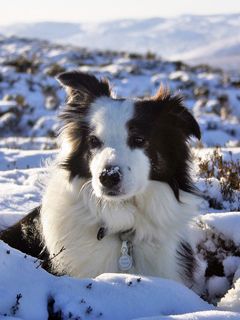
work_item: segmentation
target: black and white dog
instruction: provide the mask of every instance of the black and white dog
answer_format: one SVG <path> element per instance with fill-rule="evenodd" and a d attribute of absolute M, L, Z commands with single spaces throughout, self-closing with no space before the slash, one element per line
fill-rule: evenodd
<path fill-rule="evenodd" d="M 67 91 L 67 101 L 60 115 L 60 131 L 59 135 L 60 153 L 50 170 L 50 174 L 40 208 L 36 209 L 17 224 L 2 233 L 0 238 L 14 247 L 34 256 L 43 257 L 47 262 L 46 268 L 57 274 L 65 273 L 77 277 L 93 277 L 106 272 L 127 272 L 168 278 L 187 283 L 194 274 L 195 263 L 191 249 L 182 237 L 184 228 L 196 212 L 199 200 L 195 193 L 189 172 L 190 154 L 188 142 L 191 135 L 200 139 L 200 129 L 195 119 L 183 105 L 181 98 L 161 88 L 154 97 L 139 99 L 118 99 L 111 96 L 111 91 L 107 81 L 98 79 L 92 75 L 76 72 L 66 72 L 57 78 Z"/>

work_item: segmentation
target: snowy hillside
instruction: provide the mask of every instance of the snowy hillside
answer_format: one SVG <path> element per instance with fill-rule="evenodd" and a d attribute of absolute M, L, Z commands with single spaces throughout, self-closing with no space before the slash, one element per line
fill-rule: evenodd
<path fill-rule="evenodd" d="M 57 127 L 56 116 L 65 98 L 65 93 L 53 77 L 61 71 L 75 69 L 92 72 L 98 76 L 109 78 L 117 96 L 140 96 L 153 94 L 161 82 L 166 84 L 174 91 L 181 91 L 187 105 L 199 121 L 202 131 L 202 143 L 192 141 L 194 162 L 193 172 L 196 185 L 203 195 L 200 211 L 201 215 L 196 218 L 196 224 L 187 231 L 193 238 L 195 252 L 203 267 L 203 274 L 206 270 L 206 257 L 214 256 L 214 264 L 223 266 L 218 275 L 209 275 L 202 280 L 202 295 L 205 299 L 219 305 L 217 307 L 207 303 L 186 287 L 169 280 L 127 275 L 117 275 L 113 274 L 101 275 L 95 279 L 86 279 L 78 280 L 67 277 L 55 277 L 42 270 L 40 262 L 0 243 L 0 319 L 87 319 L 147 319 L 156 320 L 179 319 L 240 319 L 240 267 L 239 237 L 240 223 L 240 92 L 240 74 L 223 72 L 207 66 L 191 67 L 181 62 L 173 63 L 157 59 L 151 54 L 144 55 L 94 50 L 85 50 L 75 47 L 50 44 L 45 41 L 20 39 L 12 37 L 1 37 L 0 42 L 0 192 L 0 230 L 14 223 L 41 202 L 42 186 L 41 181 L 45 179 L 45 163 L 55 156 L 58 151 L 54 137 Z M 73 32 L 66 27 L 66 33 Z"/>
<path fill-rule="evenodd" d="M 11 35 L 34 38 L 36 37 L 64 44 L 70 44 L 95 49 L 103 49 L 120 50 L 144 53 L 150 51 L 164 58 L 189 61 L 195 63 L 208 63 L 209 61 L 214 65 L 225 67 L 236 67 L 239 63 L 240 27 L 240 14 L 230 14 L 228 15 L 202 16 L 185 15 L 172 18 L 153 18 L 137 20 L 129 19 L 98 23 L 68 23 L 46 22 L 27 24 L 18 24 L 7 26 L 0 26 L 0 34 Z"/>
<path fill-rule="evenodd" d="M 99 51 L 91 51 L 68 46 L 53 45 L 46 42 L 2 37 L 0 43 L 0 101 L 0 133 L 5 136 L 19 135 L 28 136 L 53 136 L 56 129 L 56 111 L 59 105 L 64 102 L 65 94 L 63 90 L 54 78 L 59 73 L 66 70 L 77 69 L 86 72 L 91 72 L 100 77 L 107 77 L 113 86 L 116 95 L 129 97 L 149 95 L 154 94 L 161 83 L 168 85 L 173 92 L 180 92 L 184 96 L 186 104 L 193 112 L 200 124 L 203 134 L 202 142 L 204 146 L 239 146 L 240 128 L 239 124 L 240 110 L 239 106 L 240 98 L 239 93 L 240 75 L 236 73 L 227 73 L 205 66 L 192 67 L 180 62 L 171 63 L 156 58 L 150 54 L 145 55 Z"/>

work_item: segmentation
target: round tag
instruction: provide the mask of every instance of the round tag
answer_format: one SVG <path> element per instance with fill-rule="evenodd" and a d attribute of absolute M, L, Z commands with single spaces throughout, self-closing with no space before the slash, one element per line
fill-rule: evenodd
<path fill-rule="evenodd" d="M 131 269 L 132 267 L 132 257 L 126 254 L 124 255 L 122 255 L 119 259 L 118 263 L 119 265 L 119 269 L 122 271 L 127 271 Z"/>

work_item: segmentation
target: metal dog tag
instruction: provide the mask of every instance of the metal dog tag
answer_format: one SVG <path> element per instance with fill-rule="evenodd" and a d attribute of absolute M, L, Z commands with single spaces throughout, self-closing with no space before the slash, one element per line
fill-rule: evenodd
<path fill-rule="evenodd" d="M 133 264 L 133 260 L 131 256 L 128 253 L 128 241 L 122 241 L 121 251 L 121 255 L 119 259 L 118 264 L 120 271 L 127 271 L 131 269 Z"/>

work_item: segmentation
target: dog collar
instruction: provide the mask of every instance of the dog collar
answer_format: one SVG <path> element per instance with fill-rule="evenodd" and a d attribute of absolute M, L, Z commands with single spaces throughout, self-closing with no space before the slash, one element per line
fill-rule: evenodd
<path fill-rule="evenodd" d="M 135 233 L 135 230 L 131 229 L 127 230 L 119 233 L 119 238 L 122 243 L 120 252 L 121 254 L 118 260 L 118 267 L 120 271 L 125 272 L 129 271 L 133 266 L 133 259 L 132 255 L 133 251 L 132 239 Z M 99 241 L 103 239 L 106 235 L 107 231 L 105 227 L 100 227 L 97 234 L 97 238 Z"/>

